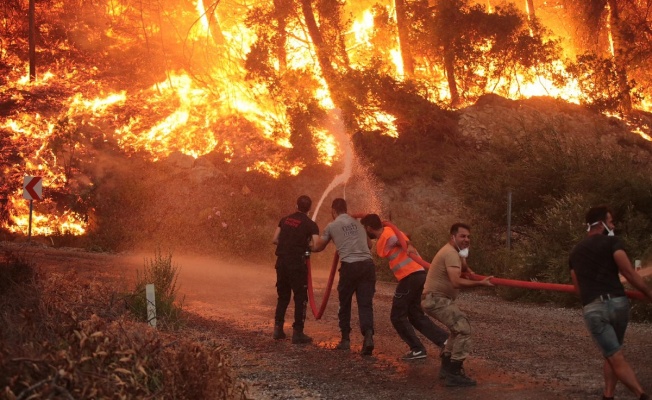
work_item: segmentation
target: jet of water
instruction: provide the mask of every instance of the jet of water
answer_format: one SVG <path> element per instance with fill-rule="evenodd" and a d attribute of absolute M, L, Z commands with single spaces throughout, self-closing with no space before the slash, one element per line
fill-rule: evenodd
<path fill-rule="evenodd" d="M 345 131 L 341 116 L 341 110 L 337 109 L 333 110 L 332 121 L 332 126 L 330 130 L 338 141 L 343 152 L 344 169 L 341 174 L 336 175 L 324 192 L 316 207 L 312 217 L 313 221 L 316 221 L 319 210 L 326 197 L 339 185 L 346 185 L 352 174 L 353 166 L 353 149 L 349 138 Z M 345 192 L 342 196 L 345 197 Z"/>

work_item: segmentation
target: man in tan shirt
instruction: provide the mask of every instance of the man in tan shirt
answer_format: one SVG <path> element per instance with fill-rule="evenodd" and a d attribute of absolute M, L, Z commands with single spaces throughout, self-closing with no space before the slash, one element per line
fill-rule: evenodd
<path fill-rule="evenodd" d="M 488 277 L 480 281 L 471 280 L 462 276 L 467 273 L 473 273 L 466 263 L 470 241 L 470 227 L 462 223 L 454 223 L 450 230 L 450 240 L 435 255 L 428 271 L 424 288 L 421 305 L 424 311 L 429 315 L 447 326 L 450 331 L 450 336 L 441 355 L 442 360 L 439 378 L 445 380 L 446 386 L 476 386 L 476 381 L 466 376 L 462 367 L 464 361 L 471 351 L 470 325 L 467 316 L 458 307 L 455 302 L 460 289 L 481 286 L 493 286 L 489 280 L 494 277 Z"/>

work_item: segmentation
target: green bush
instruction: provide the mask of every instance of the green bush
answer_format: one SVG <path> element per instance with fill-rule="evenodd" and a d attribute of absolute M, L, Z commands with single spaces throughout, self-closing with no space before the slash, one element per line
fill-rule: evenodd
<path fill-rule="evenodd" d="M 635 162 L 635 154 L 643 149 L 610 145 L 607 152 L 600 132 L 567 132 L 551 126 L 527 132 L 514 132 L 513 136 L 497 135 L 483 152 L 465 158 L 452 168 L 455 185 L 466 205 L 475 214 L 472 254 L 482 256 L 479 264 L 488 266 L 492 274 L 509 278 L 557 283 L 570 283 L 567 258 L 571 249 L 585 234 L 584 214 L 590 206 L 606 203 L 614 209 L 617 235 L 622 238 L 632 259 L 648 258 L 651 251 L 652 209 L 650 198 L 652 191 L 652 179 L 645 165 Z M 498 292 L 510 298 L 520 297 L 538 301 L 553 301 L 564 304 L 576 304 L 576 296 L 555 292 L 502 289 Z M 512 191 L 512 251 L 506 254 L 505 236 L 507 216 L 507 195 Z"/>
<path fill-rule="evenodd" d="M 153 284 L 155 289 L 155 298 L 157 325 L 166 328 L 178 328 L 181 322 L 181 316 L 182 310 L 181 306 L 177 301 L 177 280 L 180 267 L 172 265 L 172 254 L 166 256 L 162 255 L 161 251 L 157 250 L 153 259 L 146 259 L 143 271 L 137 271 L 137 276 L 134 294 L 130 298 L 128 302 L 130 309 L 139 320 L 147 321 L 147 300 L 145 294 L 146 284 Z"/>

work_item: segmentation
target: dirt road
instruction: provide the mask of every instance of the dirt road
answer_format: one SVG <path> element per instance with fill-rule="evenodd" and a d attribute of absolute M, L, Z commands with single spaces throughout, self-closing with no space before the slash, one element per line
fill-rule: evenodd
<path fill-rule="evenodd" d="M 478 380 L 478 387 L 446 389 L 437 378 L 439 360 L 436 348 L 428 343 L 429 356 L 425 360 L 402 362 L 398 358 L 408 350 L 398 337 L 388 319 L 394 284 L 378 282 L 375 300 L 376 348 L 372 357 L 359 356 L 362 336 L 357 332 L 357 313 L 353 317 L 352 350 L 348 352 L 332 350 L 339 337 L 337 325 L 337 297 L 334 290 L 323 318 L 317 321 L 309 314 L 305 331 L 316 340 L 313 345 L 301 346 L 271 339 L 275 303 L 274 270 L 272 266 L 228 261 L 205 257 L 183 257 L 175 255 L 172 261 L 180 267 L 180 291 L 184 296 L 184 308 L 206 319 L 206 338 L 215 339 L 232 349 L 233 362 L 239 377 L 249 385 L 249 398 L 256 399 L 509 399 L 600 399 L 602 389 L 601 360 L 582 324 L 579 310 L 510 303 L 493 296 L 491 290 L 466 292 L 459 300 L 461 307 L 469 313 L 474 333 L 474 352 L 465 365 L 468 374 Z M 121 278 L 127 285 L 148 255 L 107 255 L 33 247 L 29 252 L 31 260 L 49 270 L 73 269 L 87 279 Z M 652 364 L 648 361 L 652 350 L 652 325 L 631 323 L 626 338 L 626 354 L 645 388 L 652 392 Z M 327 277 L 326 268 L 317 266 L 314 272 L 317 303 L 321 301 Z M 634 399 L 620 384 L 616 394 L 617 399 Z M 287 314 L 286 331 L 291 331 L 292 304 Z"/>

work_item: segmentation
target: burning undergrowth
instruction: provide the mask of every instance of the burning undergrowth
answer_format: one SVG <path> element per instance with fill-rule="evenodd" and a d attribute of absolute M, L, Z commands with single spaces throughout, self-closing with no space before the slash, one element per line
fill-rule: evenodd
<path fill-rule="evenodd" d="M 298 194 L 307 193 L 316 198 L 340 172 L 350 170 L 351 162 L 359 166 L 355 181 L 341 195 L 359 184 L 360 192 L 376 192 L 378 188 L 367 169 L 388 182 L 416 173 L 441 181 L 445 178 L 446 157 L 430 157 L 434 152 L 453 153 L 459 144 L 456 114 L 443 108 L 469 106 L 487 91 L 516 99 L 538 94 L 554 95 L 604 111 L 624 112 L 645 95 L 631 79 L 641 68 L 631 65 L 632 76 L 625 75 L 619 53 L 603 56 L 605 49 L 573 61 L 563 59 L 584 49 L 569 48 L 528 10 L 526 14 L 513 5 L 487 7 L 467 2 L 407 2 L 402 9 L 398 3 L 282 1 L 244 5 L 236 2 L 172 1 L 131 3 L 118 1 L 43 0 L 36 6 L 36 72 L 27 73 L 29 28 L 25 19 L 26 1 L 8 1 L 2 10 L 6 22 L 1 28 L 0 149 L 0 228 L 4 238 L 21 238 L 27 234 L 29 206 L 20 194 L 23 175 L 44 177 L 44 200 L 35 202 L 34 235 L 55 245 L 64 245 L 79 236 L 78 244 L 101 250 L 176 245 L 195 251 L 224 247 L 241 256 L 267 240 L 267 226 Z M 362 194 L 358 198 L 368 211 L 379 211 L 376 199 L 366 202 Z M 646 138 L 649 127 L 643 122 L 630 130 Z M 573 18 L 572 10 L 560 9 L 555 17 Z M 626 8 L 621 14 L 629 18 L 641 14 Z M 601 30 L 599 45 L 607 43 Z M 612 42 L 623 45 L 617 36 Z"/>
<path fill-rule="evenodd" d="M 230 367 L 228 352 L 219 344 L 204 339 L 190 328 L 185 328 L 183 336 L 150 328 L 134 321 L 128 312 L 123 298 L 117 295 L 110 284 L 94 280 L 90 282 L 78 279 L 73 273 L 59 274 L 55 273 L 41 274 L 29 261 L 14 253 L 7 251 L 0 260 L 0 274 L 4 287 L 0 294 L 0 306 L 4 310 L 0 327 L 0 383 L 4 389 L 4 397 L 9 399 L 42 397 L 79 398 L 149 397 L 194 399 L 201 398 L 244 398 L 245 388 L 236 381 Z"/>

